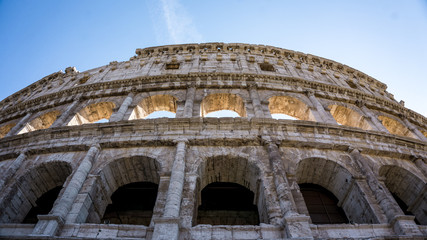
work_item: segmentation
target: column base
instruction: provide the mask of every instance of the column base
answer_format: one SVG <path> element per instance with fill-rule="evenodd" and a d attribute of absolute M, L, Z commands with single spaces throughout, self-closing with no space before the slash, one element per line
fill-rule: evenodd
<path fill-rule="evenodd" d="M 39 215 L 37 216 L 39 220 L 36 225 L 31 236 L 55 236 L 60 228 L 64 225 L 64 220 L 59 217 L 60 216 L 50 215 Z"/>
<path fill-rule="evenodd" d="M 285 227 L 286 232 L 288 237 L 290 238 L 309 239 L 313 239 L 311 230 L 310 225 L 310 218 L 309 216 L 301 215 L 295 215 L 297 216 L 292 216 L 284 217 L 283 220 Z"/>
<path fill-rule="evenodd" d="M 400 235 L 417 236 L 421 236 L 423 235 L 414 221 L 415 217 L 416 216 L 404 215 L 399 215 L 390 221 L 390 223 L 392 227 L 395 232 L 396 233 Z"/>
<path fill-rule="evenodd" d="M 158 219 L 153 219 L 154 225 L 154 230 L 152 239 L 167 240 L 178 240 L 179 236 L 179 218 L 160 218 Z"/>

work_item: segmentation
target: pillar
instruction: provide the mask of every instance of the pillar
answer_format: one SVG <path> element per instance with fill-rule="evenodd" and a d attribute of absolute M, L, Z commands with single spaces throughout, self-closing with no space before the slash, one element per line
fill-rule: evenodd
<path fill-rule="evenodd" d="M 420 140 L 425 141 L 427 141 L 427 139 L 421 131 L 410 122 L 409 121 L 407 118 L 408 117 L 403 116 L 400 118 L 402 118 L 405 124 L 411 132 L 412 131 Z"/>
<path fill-rule="evenodd" d="M 373 128 L 379 131 L 388 133 L 388 131 L 384 126 L 378 119 L 366 106 L 365 102 L 363 101 L 357 101 L 356 104 L 361 110 L 367 118 L 366 118 L 369 122 Z"/>
<path fill-rule="evenodd" d="M 193 108 L 195 95 L 196 89 L 195 84 L 191 84 L 187 89 L 185 105 L 184 106 L 184 110 L 183 117 L 186 118 L 191 118 L 193 114 Z"/>
<path fill-rule="evenodd" d="M 177 240 L 179 236 L 179 218 L 182 195 L 184 185 L 185 171 L 185 162 L 186 144 L 186 140 L 180 139 L 177 142 L 176 152 L 174 161 L 165 205 L 163 214 L 161 218 L 155 220 L 153 239 L 158 239 Z"/>
<path fill-rule="evenodd" d="M 330 112 L 325 110 L 325 109 L 319 101 L 315 96 L 313 91 L 307 91 L 306 93 L 309 98 L 309 99 L 315 108 L 315 109 L 318 113 L 321 119 L 324 123 L 333 124 L 337 124 L 337 123 L 333 117 L 330 113 Z"/>
<path fill-rule="evenodd" d="M 101 147 L 97 144 L 92 146 L 91 146 L 89 150 L 84 158 L 80 163 L 78 167 L 72 176 L 71 179 L 60 197 L 56 201 L 53 208 L 48 215 L 39 215 L 38 218 L 39 220 L 35 227 L 33 231 L 33 235 L 51 236 L 55 236 L 64 223 L 67 215 L 71 209 L 72 206 L 79 192 L 83 185 L 95 159 Z"/>
<path fill-rule="evenodd" d="M 369 165 L 367 160 L 363 156 L 358 149 L 349 149 L 350 153 L 350 157 L 354 160 L 362 173 L 366 177 L 369 187 L 374 195 L 392 227 L 397 234 L 404 235 L 414 235 L 416 236 L 421 234 L 416 225 L 414 221 L 415 216 L 405 216 L 400 208 L 383 182 L 379 181 L 376 177 L 373 171 Z"/>
<path fill-rule="evenodd" d="M 18 133 L 28 121 L 31 116 L 32 116 L 32 112 L 28 112 L 12 129 L 4 136 L 7 137 L 12 136 Z"/>
<path fill-rule="evenodd" d="M 285 171 L 283 168 L 282 160 L 279 149 L 277 144 L 272 141 L 270 137 L 263 136 L 262 140 L 267 149 L 269 160 L 273 175 L 274 183 L 276 190 L 279 202 L 279 204 L 283 214 L 283 222 L 286 233 L 289 238 L 312 238 L 312 234 L 309 223 L 310 217 L 298 214 L 296 206 L 292 196 L 291 189 L 287 180 Z"/>
<path fill-rule="evenodd" d="M 21 152 L 19 156 L 12 162 L 0 180 L 0 189 L 1 191 L 6 184 L 7 186 L 8 181 L 12 178 L 15 173 L 26 159 L 27 159 L 26 153 L 25 152 Z M 3 191 L 4 193 L 4 190 Z"/>
<path fill-rule="evenodd" d="M 81 100 L 79 97 L 78 99 L 72 102 L 60 116 L 52 125 L 51 127 L 58 127 L 63 126 L 68 122 L 66 122 L 69 118 L 70 114 L 73 114 L 77 108 L 79 105 L 80 107 Z"/>
<path fill-rule="evenodd" d="M 253 106 L 256 119 L 257 118 L 264 118 L 264 114 L 262 110 L 261 102 L 260 101 L 259 96 L 256 85 L 255 83 L 250 83 L 249 86 L 249 91 Z"/>
<path fill-rule="evenodd" d="M 420 169 L 425 176 L 427 176 L 427 166 L 422 158 L 417 156 L 414 156 L 412 160 L 415 165 Z"/>
<path fill-rule="evenodd" d="M 123 118 L 127 111 L 129 107 L 133 100 L 134 94 L 133 92 L 130 92 L 125 99 L 117 112 L 113 113 L 109 120 L 111 122 L 115 122 L 123 120 Z"/>

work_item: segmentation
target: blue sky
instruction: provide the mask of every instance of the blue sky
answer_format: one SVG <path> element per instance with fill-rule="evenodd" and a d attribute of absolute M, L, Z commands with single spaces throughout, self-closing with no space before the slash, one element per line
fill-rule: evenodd
<path fill-rule="evenodd" d="M 73 65 L 81 72 L 114 61 L 125 61 L 135 54 L 135 49 L 160 45 L 197 42 L 238 42 L 270 45 L 316 55 L 334 60 L 362 71 L 388 85 L 388 91 L 395 95 L 396 101 L 404 100 L 408 108 L 427 116 L 427 79 L 425 70 L 427 69 L 427 1 L 416 0 L 394 1 L 390 0 L 326 1 L 287 1 L 283 0 L 245 1 L 218 0 L 214 1 L 154 0 L 123 1 L 93 0 L 89 1 L 31 0 L 0 0 L 0 100 L 52 73 Z"/>

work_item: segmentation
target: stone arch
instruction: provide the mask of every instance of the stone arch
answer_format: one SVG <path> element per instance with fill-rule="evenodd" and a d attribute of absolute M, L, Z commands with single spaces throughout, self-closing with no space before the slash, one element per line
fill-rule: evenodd
<path fill-rule="evenodd" d="M 92 206 L 90 207 L 86 222 L 95 223 L 100 223 L 106 212 L 108 206 L 113 203 L 111 199 L 114 193 L 122 187 L 137 183 L 145 183 L 157 186 L 156 187 L 156 196 L 157 194 L 157 190 L 160 180 L 160 171 L 161 167 L 159 162 L 152 158 L 144 156 L 132 156 L 113 160 L 104 165 L 104 167 L 98 170 L 94 175 L 99 176 L 99 178 L 96 184 L 92 201 Z M 152 208 L 148 217 L 151 219 L 152 213 Z M 131 219 L 129 223 L 133 223 Z"/>
<path fill-rule="evenodd" d="M 116 105 L 112 102 L 101 102 L 97 103 L 94 103 L 87 106 L 79 111 L 71 120 L 68 124 L 68 126 L 80 125 L 89 123 L 93 123 L 102 119 L 109 119 L 111 116 L 113 112 Z"/>
<path fill-rule="evenodd" d="M 5 124 L 0 127 L 0 138 L 1 138 L 5 137 L 10 130 L 17 124 L 15 123 L 8 123 L 10 124 Z"/>
<path fill-rule="evenodd" d="M 176 114 L 177 108 L 177 100 L 174 96 L 168 95 L 153 95 L 155 96 L 150 96 L 145 98 L 141 100 L 133 110 L 128 120 L 141 119 L 145 118 L 149 115 L 154 112 L 159 111 L 166 111 L 171 112 Z"/>
<path fill-rule="evenodd" d="M 200 177 L 196 192 L 197 192 L 197 197 L 196 206 L 200 206 L 202 203 L 202 190 L 214 184 L 223 183 L 227 183 L 235 186 L 241 189 L 244 188 L 253 193 L 254 198 L 252 204 L 256 205 L 257 217 L 259 218 L 257 222 L 268 223 L 268 216 L 265 204 L 264 193 L 261 178 L 261 170 L 255 163 L 251 162 L 244 158 L 232 156 L 221 156 L 208 157 L 206 160 L 201 163 L 197 171 Z M 228 221 L 229 224 L 222 222 L 222 224 L 229 225 L 239 224 L 239 220 L 237 219 Z M 218 222 L 213 224 L 221 224 L 221 220 L 212 220 L 213 222 L 217 221 Z M 195 216 L 196 220 L 200 216 Z M 234 221 L 236 223 L 229 223 Z M 240 224 L 246 224 L 241 222 L 240 222 Z"/>
<path fill-rule="evenodd" d="M 387 130 L 392 134 L 408 137 L 415 138 L 417 137 L 403 124 L 399 121 L 391 117 L 382 115 L 378 117 L 378 118 Z"/>
<path fill-rule="evenodd" d="M 69 163 L 61 161 L 52 161 L 50 162 L 42 163 L 28 170 L 18 178 L 16 182 L 10 187 L 10 191 L 5 196 L 0 203 L 0 209 L 2 209 L 0 217 L 0 223 L 19 223 L 23 221 L 32 208 L 36 206 L 36 201 L 45 193 L 57 187 L 62 187 L 66 181 L 68 176 L 72 173 L 72 168 Z"/>
<path fill-rule="evenodd" d="M 385 165 L 379 168 L 379 175 L 385 178 L 384 182 L 389 191 L 403 201 L 409 209 L 401 209 L 405 212 L 406 211 L 412 212 L 420 223 L 427 226 L 427 202 L 426 183 L 421 179 L 417 176 L 411 172 L 401 167 L 392 165 Z"/>
<path fill-rule="evenodd" d="M 41 116 L 40 116 L 25 124 L 24 128 L 17 134 L 21 134 L 37 130 L 46 129 L 50 127 L 61 113 L 60 111 L 56 110 L 42 114 Z"/>
<path fill-rule="evenodd" d="M 298 184 L 315 184 L 324 188 L 330 192 L 339 200 L 338 204 L 344 211 L 349 221 L 360 223 L 377 223 L 378 221 L 368 202 L 365 198 L 365 194 L 354 179 L 350 171 L 340 163 L 322 158 L 307 158 L 298 162 L 295 175 Z"/>
<path fill-rule="evenodd" d="M 364 116 L 357 111 L 347 106 L 344 106 L 336 104 L 331 104 L 333 105 L 329 105 L 331 115 L 333 116 L 337 123 L 343 125 L 347 126 L 360 128 L 364 130 L 370 130 L 374 129 L 372 127 L 365 118 Z"/>
<path fill-rule="evenodd" d="M 422 134 L 427 138 L 427 131 L 425 130 L 421 130 Z"/>
<path fill-rule="evenodd" d="M 308 105 L 303 102 L 295 97 L 287 96 L 273 96 L 268 99 L 269 103 L 268 106 L 271 114 L 285 114 L 295 118 L 299 120 L 316 121 Z"/>
<path fill-rule="evenodd" d="M 241 117 L 247 117 L 246 112 L 245 105 L 243 99 L 239 96 L 235 94 L 229 93 L 213 93 L 203 98 L 201 105 L 201 117 L 205 117 L 208 113 L 223 110 L 230 110 L 235 112 Z"/>

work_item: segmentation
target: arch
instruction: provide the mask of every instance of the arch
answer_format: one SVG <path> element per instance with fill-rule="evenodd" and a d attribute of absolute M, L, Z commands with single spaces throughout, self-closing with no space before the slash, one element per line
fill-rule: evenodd
<path fill-rule="evenodd" d="M 402 209 L 403 213 L 408 211 L 413 213 L 418 221 L 419 222 L 424 225 L 427 225 L 427 195 L 425 192 L 426 187 L 426 183 L 421 179 L 411 172 L 403 168 L 398 166 L 388 165 L 383 165 L 379 170 L 379 175 L 385 178 L 384 182 L 388 190 L 397 197 L 395 202 L 399 203 L 399 200 L 403 201 L 410 208 L 406 209 Z"/>
<path fill-rule="evenodd" d="M 315 184 L 324 188 L 333 194 L 338 200 L 338 206 L 343 209 L 349 221 L 360 223 L 378 223 L 378 220 L 365 197 L 365 193 L 363 193 L 358 184 L 354 180 L 350 171 L 337 162 L 321 158 L 307 158 L 298 162 L 296 170 L 296 178 L 298 184 Z"/>
<path fill-rule="evenodd" d="M 12 185 L 10 190 L 0 203 L 0 209 L 2 209 L 0 219 L 0 223 L 18 223 L 23 222 L 26 217 L 33 207 L 40 207 L 38 201 L 44 194 L 57 187 L 62 188 L 67 178 L 71 174 L 72 169 L 69 163 L 61 161 L 53 161 L 51 162 L 43 163 L 26 171 L 23 175 L 18 178 L 16 182 Z M 52 196 L 48 199 L 56 199 L 58 192 L 56 188 L 56 196 Z M 42 213 L 50 211 L 45 209 Z M 12 202 L 15 204 L 10 204 Z"/>
<path fill-rule="evenodd" d="M 235 112 L 241 117 L 246 117 L 246 111 L 244 103 L 242 98 L 236 94 L 226 93 L 214 93 L 204 97 L 201 103 L 201 116 L 204 117 L 209 113 L 222 110 L 230 110 Z"/>
<path fill-rule="evenodd" d="M 330 192 L 326 189 L 318 185 L 314 184 L 306 184 L 300 184 L 299 187 L 302 194 L 312 221 L 315 224 L 331 224 L 348 223 L 348 220 L 342 208 L 338 206 L 338 199 Z"/>
<path fill-rule="evenodd" d="M 407 137 L 416 138 L 416 137 L 408 128 L 398 121 L 392 118 L 382 115 L 383 116 L 379 116 L 378 118 L 387 130 L 392 134 L 403 136 Z"/>
<path fill-rule="evenodd" d="M 113 102 L 101 102 L 99 103 L 95 103 L 87 106 L 79 111 L 71 120 L 68 124 L 68 126 L 83 125 L 81 124 L 93 123 L 103 119 L 109 119 L 114 111 L 115 105 Z"/>
<path fill-rule="evenodd" d="M 331 115 L 332 115 L 337 122 L 339 124 L 347 126 L 360 128 L 364 130 L 370 130 L 374 129 L 372 127 L 365 118 L 365 117 L 356 111 L 350 108 L 341 105 L 337 105 L 336 104 L 332 105 L 329 105 Z"/>
<path fill-rule="evenodd" d="M 171 112 L 176 114 L 177 106 L 177 99 L 174 97 L 170 95 L 153 95 L 155 96 L 150 96 L 141 100 L 138 104 L 133 110 L 129 118 L 129 120 L 141 119 L 147 118 L 146 117 L 154 112 L 159 111 L 166 111 Z"/>
<path fill-rule="evenodd" d="M 422 134 L 427 138 L 427 131 L 423 130 L 421 130 Z"/>
<path fill-rule="evenodd" d="M 198 200 L 196 204 L 198 208 L 195 224 L 200 223 L 219 225 L 249 225 L 261 223 L 268 223 L 268 216 L 266 208 L 262 183 L 260 177 L 260 170 L 255 164 L 250 162 L 246 159 L 238 157 L 226 156 L 216 156 L 207 159 L 198 167 L 198 172 L 201 177 L 197 190 L 198 196 Z M 245 199 L 247 208 L 243 210 L 235 209 L 231 206 L 221 209 L 209 208 L 209 202 L 204 201 L 203 196 L 208 196 L 214 192 L 221 193 L 222 200 L 230 195 L 226 193 L 232 190 L 238 191 L 250 199 Z M 247 222 L 239 217 L 239 214 L 247 217 Z M 221 201 L 220 204 L 228 201 Z M 222 218 L 227 215 L 226 219 Z"/>
<path fill-rule="evenodd" d="M 61 113 L 60 111 L 56 110 L 55 111 L 51 111 L 40 116 L 25 124 L 25 127 L 17 134 L 21 134 L 37 130 L 46 129 L 50 127 Z"/>
<path fill-rule="evenodd" d="M 0 138 L 1 138 L 5 137 L 10 130 L 17 124 L 15 123 L 8 123 L 10 124 L 6 124 L 0 127 Z"/>
<path fill-rule="evenodd" d="M 118 199 L 119 204 L 121 202 L 120 198 L 115 198 L 114 193 L 117 192 L 126 192 L 126 189 L 136 185 L 140 187 L 146 183 L 145 187 L 155 184 L 155 193 L 157 196 L 157 187 L 160 181 L 160 177 L 159 172 L 161 168 L 160 164 L 155 159 L 144 156 L 133 156 L 114 160 L 112 160 L 95 174 L 99 176 L 99 180 L 95 187 L 95 193 L 92 200 L 92 206 L 90 207 L 86 222 L 93 223 L 100 223 L 103 219 L 105 220 L 112 221 L 112 223 L 120 223 L 120 221 L 113 220 L 109 214 L 108 209 L 109 205 L 114 204 L 114 200 Z M 132 215 L 132 211 L 125 210 L 121 209 L 121 214 L 122 223 L 133 224 L 140 224 L 145 225 L 146 223 L 151 221 L 151 217 L 153 213 L 153 209 L 149 210 L 143 209 L 144 212 L 140 213 L 145 217 L 141 218 L 141 215 Z M 110 205 L 110 209 L 115 207 Z"/>
<path fill-rule="evenodd" d="M 268 106 L 271 114 L 285 114 L 295 118 L 299 120 L 316 121 L 309 107 L 304 103 L 298 99 L 294 97 L 286 96 L 273 96 L 268 99 L 269 103 Z"/>

